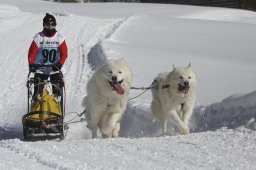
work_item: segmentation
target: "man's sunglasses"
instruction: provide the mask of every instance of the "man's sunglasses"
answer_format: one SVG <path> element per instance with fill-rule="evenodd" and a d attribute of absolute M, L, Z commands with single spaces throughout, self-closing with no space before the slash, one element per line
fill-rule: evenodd
<path fill-rule="evenodd" d="M 47 22 L 49 23 L 44 23 L 44 26 L 56 26 L 56 23 L 54 22 Z"/>

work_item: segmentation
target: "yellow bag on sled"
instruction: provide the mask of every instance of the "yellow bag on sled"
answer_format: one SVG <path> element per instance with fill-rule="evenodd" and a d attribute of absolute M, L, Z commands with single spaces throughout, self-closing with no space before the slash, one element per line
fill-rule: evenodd
<path fill-rule="evenodd" d="M 60 116 L 62 115 L 61 112 L 61 105 L 59 101 L 55 100 L 55 98 L 51 95 L 49 93 L 46 89 L 44 89 L 41 96 L 41 99 L 33 103 L 32 102 L 31 108 L 31 112 L 37 112 L 37 111 L 41 112 L 40 114 L 38 113 L 31 115 L 30 118 L 37 119 L 44 119 L 57 117 L 53 115 L 48 114 L 51 112 L 56 114 Z"/>

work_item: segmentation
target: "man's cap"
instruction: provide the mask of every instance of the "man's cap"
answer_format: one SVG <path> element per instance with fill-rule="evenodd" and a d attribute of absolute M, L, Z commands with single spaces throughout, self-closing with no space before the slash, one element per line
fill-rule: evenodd
<path fill-rule="evenodd" d="M 46 13 L 46 15 L 43 19 L 43 23 L 47 23 L 52 22 L 56 24 L 56 20 L 54 16 L 48 13 Z"/>

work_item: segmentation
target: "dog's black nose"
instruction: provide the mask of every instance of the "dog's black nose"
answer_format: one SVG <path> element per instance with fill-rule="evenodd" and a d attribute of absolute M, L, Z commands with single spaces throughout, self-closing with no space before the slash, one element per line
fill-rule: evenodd
<path fill-rule="evenodd" d="M 112 76 L 112 81 L 117 81 L 117 76 Z"/>
<path fill-rule="evenodd" d="M 186 80 L 184 83 L 185 86 L 188 86 L 189 84 L 188 80 L 187 82 Z"/>

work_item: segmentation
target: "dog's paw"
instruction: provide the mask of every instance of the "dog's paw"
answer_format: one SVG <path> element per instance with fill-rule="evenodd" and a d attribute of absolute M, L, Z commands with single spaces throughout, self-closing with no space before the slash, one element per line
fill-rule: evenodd
<path fill-rule="evenodd" d="M 185 135 L 188 134 L 189 134 L 189 130 L 188 126 L 181 126 L 180 131 L 180 133 Z"/>
<path fill-rule="evenodd" d="M 119 136 L 118 132 L 117 132 L 113 130 L 112 133 L 108 134 L 106 134 L 102 133 L 102 138 L 106 139 L 107 138 L 115 138 Z"/>
<path fill-rule="evenodd" d="M 110 133 L 111 134 L 106 134 L 102 133 L 102 138 L 106 139 L 107 138 L 112 138 L 112 134 Z"/>
<path fill-rule="evenodd" d="M 119 130 L 118 130 L 114 128 L 114 129 L 111 130 L 110 133 L 104 133 L 102 130 L 102 137 L 105 138 L 115 138 L 119 136 Z M 111 129 L 111 126 L 109 125 L 105 127 L 107 127 L 107 128 L 103 130 L 107 130 Z"/>
<path fill-rule="evenodd" d="M 112 138 L 115 138 L 119 136 L 119 131 L 118 131 L 114 129 L 112 132 Z"/>

